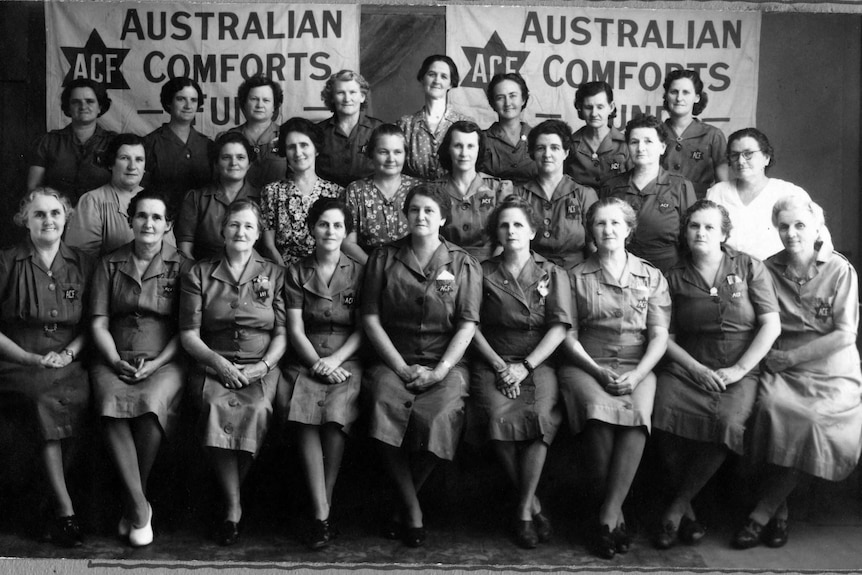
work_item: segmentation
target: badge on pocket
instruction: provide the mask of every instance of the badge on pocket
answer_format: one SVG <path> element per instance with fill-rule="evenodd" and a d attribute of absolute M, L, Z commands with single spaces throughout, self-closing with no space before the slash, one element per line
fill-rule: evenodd
<path fill-rule="evenodd" d="M 454 282 L 455 278 L 453 274 L 447 270 L 442 270 L 435 280 L 435 283 L 438 293 L 451 293 L 454 288 Z"/>

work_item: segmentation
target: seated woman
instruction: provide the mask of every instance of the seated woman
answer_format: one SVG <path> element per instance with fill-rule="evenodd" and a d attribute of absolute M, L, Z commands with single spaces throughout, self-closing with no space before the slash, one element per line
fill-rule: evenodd
<path fill-rule="evenodd" d="M 247 198 L 231 203 L 226 209 L 222 225 L 224 248 L 221 258 L 197 262 L 182 279 L 179 325 L 181 344 L 195 362 L 188 380 L 188 390 L 199 409 L 198 426 L 203 444 L 212 461 L 223 496 L 224 519 L 215 533 L 219 545 L 231 545 L 237 542 L 242 511 L 240 496 L 241 486 L 265 438 L 270 423 L 277 386 L 282 378 L 278 364 L 286 347 L 284 295 L 284 268 L 261 257 L 253 248 L 260 234 L 260 213 L 256 204 Z"/>
<path fill-rule="evenodd" d="M 72 450 L 69 443 L 83 431 L 88 411 L 90 388 L 87 372 L 78 358 L 87 343 L 87 314 L 85 309 L 94 262 L 85 254 L 64 244 L 61 239 L 67 221 L 72 211 L 69 200 L 51 188 L 37 188 L 24 197 L 14 221 L 29 231 L 27 239 L 19 246 L 0 251 L 0 390 L 0 398 L 16 397 L 23 400 L 27 407 L 26 417 L 33 422 L 41 437 L 40 454 L 50 492 L 50 498 L 56 515 L 50 526 L 51 539 L 57 545 L 70 547 L 82 545 L 82 534 L 67 487 L 64 467 Z"/>
<path fill-rule="evenodd" d="M 760 261 L 725 245 L 731 231 L 731 221 L 725 208 L 708 200 L 699 200 L 685 212 L 680 231 L 680 240 L 683 256 L 667 275 L 673 302 L 672 330 L 667 353 L 669 361 L 659 377 L 653 421 L 658 449 L 666 464 L 675 496 L 661 517 L 661 527 L 654 540 L 656 548 L 668 549 L 679 539 L 688 544 L 697 543 L 705 536 L 705 527 L 698 520 L 690 503 L 731 453 L 743 454 L 746 423 L 753 408 L 758 386 L 759 364 L 780 332 L 778 306 L 769 274 Z"/>
<path fill-rule="evenodd" d="M 133 134 L 120 134 L 111 141 L 105 153 L 105 157 L 111 173 L 111 182 L 81 195 L 75 215 L 70 219 L 65 239 L 67 244 L 80 249 L 95 258 L 109 253 L 132 240 L 133 235 L 128 223 L 128 207 L 132 197 L 142 189 L 141 184 L 145 168 L 145 151 L 143 139 Z"/>
<path fill-rule="evenodd" d="M 96 410 L 101 417 L 107 443 L 125 490 L 123 510 L 117 533 L 135 547 L 149 545 L 153 539 L 152 521 L 153 513 L 146 496 L 148 479 L 163 437 L 168 436 L 176 424 L 186 374 L 179 344 L 176 319 L 179 305 L 179 279 L 192 263 L 163 240 L 170 227 L 166 197 L 159 192 L 143 190 L 134 197 L 129 206 L 129 222 L 134 235 L 132 242 L 103 257 L 93 277 L 91 305 L 93 341 L 101 354 L 90 367 Z"/>
<path fill-rule="evenodd" d="M 417 495 L 439 459 L 453 460 L 463 425 L 464 400 L 468 387 L 467 368 L 460 362 L 472 339 L 479 316 L 481 297 L 481 271 L 478 264 L 462 249 L 440 238 L 439 230 L 450 212 L 449 196 L 437 188 L 423 185 L 410 190 L 403 207 L 411 233 L 405 238 L 377 249 L 369 259 L 363 289 L 361 310 L 365 331 L 378 356 L 376 363 L 366 370 L 363 382 L 368 408 L 370 436 L 378 441 L 389 473 L 396 485 L 401 507 L 385 534 L 391 538 L 401 538 L 405 545 L 415 547 L 423 545 L 426 537 L 422 511 Z"/>
<path fill-rule="evenodd" d="M 521 119 L 529 99 L 529 90 L 525 81 L 518 72 L 495 74 L 489 83 L 486 93 L 488 101 L 498 118 L 484 133 L 486 138 L 485 155 L 483 163 L 483 170 L 494 177 L 511 180 L 517 185 L 533 179 L 537 173 L 536 165 L 530 156 L 527 144 L 528 135 L 531 128 Z"/>
<path fill-rule="evenodd" d="M 856 341 L 858 321 L 858 278 L 853 266 L 840 254 L 818 252 L 817 246 L 824 223 L 823 211 L 817 204 L 801 198 L 789 196 L 778 200 L 773 208 L 773 225 L 777 230 L 785 249 L 764 262 L 772 277 L 780 309 L 781 335 L 766 356 L 751 424 L 751 449 L 753 460 L 768 464 L 760 499 L 734 540 L 736 548 L 749 548 L 762 542 L 771 547 L 782 547 L 788 540 L 786 500 L 802 476 L 809 475 L 832 481 L 844 480 L 856 467 L 860 456 L 862 429 L 862 375 Z"/>
<path fill-rule="evenodd" d="M 449 219 L 441 230 L 442 237 L 463 248 L 480 262 L 491 256 L 491 241 L 486 228 L 487 221 L 498 201 L 513 193 L 511 181 L 493 178 L 481 172 L 486 140 L 483 133 L 476 124 L 470 121 L 458 121 L 452 125 L 443 140 L 438 153 L 441 165 L 450 175 L 439 182 L 450 196 L 454 208 Z"/>
<path fill-rule="evenodd" d="M 288 271 L 286 287 L 287 326 L 290 344 L 294 351 L 287 369 L 286 384 L 278 389 L 278 406 L 287 421 L 294 423 L 313 507 L 314 520 L 307 534 L 306 544 L 312 549 L 324 548 L 332 537 L 329 522 L 333 491 L 337 478 L 347 437 L 359 413 L 358 403 L 362 372 L 358 354 L 363 339 L 358 312 L 363 266 L 340 251 L 343 240 L 351 230 L 352 220 L 346 206 L 337 199 L 320 198 L 309 209 L 307 224 L 316 245 L 313 255 L 291 265 Z"/>
<path fill-rule="evenodd" d="M 530 250 L 530 241 L 536 230 L 535 213 L 527 201 L 513 195 L 503 200 L 488 218 L 488 232 L 503 248 L 502 254 L 483 262 L 483 300 L 481 308 L 481 327 L 474 336 L 474 346 L 479 355 L 474 362 L 471 377 L 471 395 L 468 437 L 474 433 L 483 440 L 490 440 L 517 492 L 515 534 L 517 545 L 528 549 L 550 539 L 552 531 L 550 522 L 535 494 L 549 447 L 562 420 L 555 367 L 551 357 L 571 326 L 571 292 L 567 276 L 562 269 Z"/>
<path fill-rule="evenodd" d="M 670 301 L 666 282 L 659 270 L 626 250 L 626 243 L 635 233 L 637 221 L 633 208 L 618 198 L 604 198 L 592 205 L 587 213 L 587 229 L 598 250 L 570 273 L 576 318 L 564 346 L 570 361 L 558 369 L 559 384 L 572 434 L 584 433 L 594 474 L 590 484 L 599 487 L 594 499 L 602 501 L 598 514 L 593 545 L 596 554 L 607 560 L 630 549 L 631 541 L 622 508 L 640 463 L 650 426 L 656 380 L 652 370 L 665 353 L 670 319 Z"/>

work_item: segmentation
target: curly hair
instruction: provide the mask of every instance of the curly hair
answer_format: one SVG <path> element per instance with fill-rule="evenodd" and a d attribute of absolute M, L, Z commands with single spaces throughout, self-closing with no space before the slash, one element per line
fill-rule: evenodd
<path fill-rule="evenodd" d="M 366 79 L 359 73 L 348 69 L 343 69 L 336 73 L 332 74 L 326 82 L 321 94 L 321 99 L 330 112 L 335 113 L 334 91 L 336 82 L 345 82 L 354 81 L 359 85 L 360 91 L 366 98 L 360 105 L 360 110 L 365 110 L 369 104 L 370 94 L 370 86 Z"/>

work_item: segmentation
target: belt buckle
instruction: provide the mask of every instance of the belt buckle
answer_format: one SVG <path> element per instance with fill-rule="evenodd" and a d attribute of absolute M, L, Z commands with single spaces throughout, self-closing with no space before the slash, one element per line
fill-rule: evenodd
<path fill-rule="evenodd" d="M 58 327 L 57 323 L 52 323 L 54 324 L 44 324 L 43 329 L 45 333 L 52 333 L 57 331 Z"/>

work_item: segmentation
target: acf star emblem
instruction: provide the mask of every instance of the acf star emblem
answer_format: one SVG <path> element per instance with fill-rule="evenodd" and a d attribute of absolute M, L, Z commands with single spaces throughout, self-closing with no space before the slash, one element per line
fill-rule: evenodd
<path fill-rule="evenodd" d="M 470 66 L 461 84 L 464 87 L 474 87 L 484 89 L 493 76 L 498 73 L 508 73 L 519 72 L 530 53 L 529 51 L 511 51 L 507 49 L 497 32 L 494 32 L 484 47 L 461 47 Z"/>
<path fill-rule="evenodd" d="M 94 28 L 83 48 L 69 47 L 60 47 L 69 63 L 70 67 L 63 81 L 64 86 L 74 79 L 85 78 L 104 84 L 107 89 L 129 89 L 121 70 L 121 66 L 130 49 L 118 48 L 107 48 L 97 31 Z"/>

